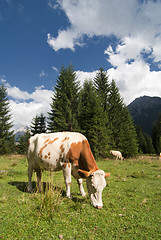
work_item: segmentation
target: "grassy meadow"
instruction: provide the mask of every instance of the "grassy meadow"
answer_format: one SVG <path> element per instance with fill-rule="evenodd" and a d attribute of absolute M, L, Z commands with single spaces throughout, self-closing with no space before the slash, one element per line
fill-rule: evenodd
<path fill-rule="evenodd" d="M 150 157 L 143 157 L 139 159 L 127 159 L 123 161 L 108 160 L 98 161 L 98 167 L 112 174 L 107 180 L 107 186 L 103 192 L 103 208 L 99 210 L 91 206 L 88 196 L 84 198 L 79 195 L 77 183 L 73 177 L 72 180 L 71 188 L 72 200 L 65 198 L 65 186 L 62 171 L 53 173 L 43 172 L 43 191 L 41 194 L 36 192 L 30 193 L 26 192 L 27 178 L 27 161 L 25 156 L 16 156 L 0 156 L 0 239 L 35 239 L 82 239 L 80 240 L 93 239 L 131 239 L 148 239 L 161 239 L 161 160 Z M 34 174 L 33 179 L 33 185 L 36 186 L 36 177 Z M 86 185 L 84 181 L 84 186 L 86 191 Z"/>

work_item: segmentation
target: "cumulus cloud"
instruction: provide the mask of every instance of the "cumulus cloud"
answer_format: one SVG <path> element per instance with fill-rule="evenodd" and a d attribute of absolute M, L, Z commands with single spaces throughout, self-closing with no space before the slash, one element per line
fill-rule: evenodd
<path fill-rule="evenodd" d="M 15 99 L 20 99 L 25 100 L 30 99 L 30 94 L 28 92 L 24 91 L 22 91 L 18 88 L 16 86 L 12 87 L 9 85 L 7 89 L 8 93 L 9 96 Z"/>
<path fill-rule="evenodd" d="M 80 83 L 80 84 L 82 87 L 85 80 L 89 80 L 89 79 L 93 80 L 96 75 L 96 73 L 97 71 L 90 72 L 86 72 L 78 70 L 77 72 L 76 70 L 76 75 L 77 79 Z"/>
<path fill-rule="evenodd" d="M 118 87 L 119 87 L 121 94 L 124 98 L 126 104 L 128 104 L 132 101 L 137 97 L 145 95 L 152 96 L 160 96 L 161 98 L 160 84 L 161 72 L 159 71 L 155 72 L 150 70 L 150 65 L 145 61 L 143 57 L 143 53 L 150 54 L 152 51 L 152 47 L 147 44 L 146 40 L 140 37 L 135 37 L 137 38 L 125 37 L 122 43 L 118 44 L 115 50 L 110 46 L 106 49 L 104 53 L 108 55 L 108 60 L 114 67 L 108 70 L 108 73 L 111 78 L 115 79 Z"/>
<path fill-rule="evenodd" d="M 33 117 L 42 113 L 46 116 L 50 109 L 51 98 L 53 94 L 53 91 L 45 89 L 44 90 L 44 86 L 37 87 L 32 93 L 29 93 L 25 91 L 20 90 L 19 88 L 10 86 L 9 84 L 5 84 L 7 88 L 8 95 L 10 103 L 10 108 L 13 120 L 14 127 L 14 131 L 23 126 L 30 126 L 32 121 Z"/>
<path fill-rule="evenodd" d="M 161 90 L 160 86 L 161 72 L 150 71 L 150 69 L 149 65 L 144 62 L 144 61 L 140 59 L 136 61 L 135 61 L 130 64 L 126 63 L 119 65 L 116 69 L 111 67 L 108 71 L 108 75 L 110 76 L 110 80 L 115 78 L 116 83 L 120 90 L 121 96 L 123 96 L 124 100 L 125 103 L 128 104 L 136 98 L 142 96 L 146 95 L 149 96 L 157 96 L 161 97 Z"/>
<path fill-rule="evenodd" d="M 71 25 L 67 29 L 59 30 L 57 37 L 53 37 L 48 33 L 48 42 L 53 48 L 56 51 L 62 48 L 69 48 L 73 51 L 76 45 L 82 45 L 82 36 L 86 35 L 90 37 L 97 36 L 109 36 L 112 34 L 120 38 L 122 38 L 129 35 L 133 37 L 141 35 L 144 40 L 145 35 L 149 45 L 155 45 L 156 49 L 161 39 L 160 32 L 161 34 L 161 24 L 160 26 L 161 18 L 160 10 L 161 8 L 161 1 L 152 1 L 125 0 L 120 3 L 118 0 L 109 1 L 105 0 L 92 0 L 94 1 L 86 0 L 80 0 L 76 1 L 70 0 L 62 0 L 57 2 L 68 18 Z M 154 50 L 154 54 L 158 51 Z"/>
<path fill-rule="evenodd" d="M 120 93 L 123 98 L 126 105 L 130 104 L 135 98 L 146 95 L 149 96 L 157 96 L 161 97 L 161 89 L 160 85 L 161 73 L 160 71 L 154 72 L 156 71 L 150 71 L 150 66 L 146 63 L 140 58 L 130 63 L 126 62 L 127 61 L 122 61 L 122 63 L 118 65 L 117 64 L 119 61 L 119 57 L 116 53 L 116 60 L 113 59 L 113 60 L 115 64 L 116 68 L 111 68 L 107 70 L 107 74 L 109 77 L 109 83 L 111 83 L 112 79 L 114 79 L 118 88 L 119 88 Z M 82 85 L 85 79 L 93 79 L 96 75 L 97 71 L 91 72 L 76 71 L 76 75 L 79 82 L 80 81 L 81 85 Z M 120 60 L 121 62 L 121 58 L 120 56 Z"/>
<path fill-rule="evenodd" d="M 107 61 L 113 66 L 108 71 L 110 79 L 114 78 L 127 105 L 128 104 L 137 97 L 144 95 L 155 96 L 161 96 L 160 85 L 161 72 L 159 70 L 161 66 L 161 16 L 160 12 L 161 6 L 161 0 L 127 0 L 121 1 L 115 0 L 111 1 L 103 0 L 79 0 L 75 1 L 71 0 L 58 0 L 57 3 L 59 7 L 66 15 L 70 24 L 66 29 L 62 29 L 58 31 L 58 35 L 54 37 L 48 34 L 48 44 L 56 51 L 67 48 L 75 51 L 76 46 L 82 46 L 86 43 L 83 41 L 83 37 L 88 35 L 87 39 L 96 36 L 102 36 L 107 38 L 113 34 L 119 41 L 111 46 L 107 46 L 104 52 L 107 57 Z M 82 83 L 84 78 L 93 78 L 95 71 L 93 73 L 89 73 L 81 71 L 77 71 L 77 76 Z M 158 67 L 158 71 L 151 71 L 150 61 Z"/>

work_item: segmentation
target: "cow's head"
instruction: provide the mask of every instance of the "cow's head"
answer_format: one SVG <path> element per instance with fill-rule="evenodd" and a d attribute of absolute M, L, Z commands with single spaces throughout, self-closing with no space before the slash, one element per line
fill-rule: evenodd
<path fill-rule="evenodd" d="M 107 177 L 111 174 L 110 173 L 106 173 L 102 170 L 95 170 L 97 171 L 92 172 L 94 171 L 89 172 L 86 175 L 86 183 L 88 192 L 91 202 L 91 204 L 95 207 L 99 209 L 102 208 L 103 205 L 102 200 L 102 192 L 103 190 L 106 186 L 106 182 L 105 177 Z M 84 171 L 80 171 L 84 173 L 86 172 Z"/>

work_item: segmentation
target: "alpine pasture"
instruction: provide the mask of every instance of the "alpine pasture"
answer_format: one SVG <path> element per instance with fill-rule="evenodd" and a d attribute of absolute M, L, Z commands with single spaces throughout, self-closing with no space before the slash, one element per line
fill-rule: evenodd
<path fill-rule="evenodd" d="M 91 206 L 88 195 L 85 197 L 80 196 L 77 182 L 72 177 L 71 191 L 72 195 L 72 199 L 67 199 L 65 195 L 65 186 L 62 171 L 52 173 L 44 171 L 42 176 L 43 186 L 42 193 L 36 193 L 36 176 L 33 176 L 33 185 L 35 189 L 33 193 L 27 193 L 27 161 L 26 156 L 20 155 L 0 156 L 0 239 L 90 239 L 146 239 L 161 239 L 161 160 L 156 157 L 145 157 L 134 159 L 127 159 L 123 161 L 117 161 L 112 159 L 106 160 L 98 160 L 97 163 L 99 168 L 111 173 L 110 177 L 106 179 L 107 185 L 103 192 L 103 207 L 100 211 Z M 84 187 L 87 194 L 85 182 Z"/>

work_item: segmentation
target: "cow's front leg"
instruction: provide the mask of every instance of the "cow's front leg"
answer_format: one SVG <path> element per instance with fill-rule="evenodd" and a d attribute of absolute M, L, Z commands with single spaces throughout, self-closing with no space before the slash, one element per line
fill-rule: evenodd
<path fill-rule="evenodd" d="M 65 163 L 62 165 L 64 178 L 66 186 L 66 196 L 69 198 L 71 198 L 70 190 L 71 180 L 71 164 L 69 163 Z"/>
<path fill-rule="evenodd" d="M 27 190 L 28 192 L 32 192 L 33 191 L 31 179 L 32 179 L 33 169 L 31 164 L 29 164 L 28 169 L 28 185 Z"/>
<path fill-rule="evenodd" d="M 79 179 L 77 180 L 79 187 L 80 193 L 82 196 L 86 196 L 86 194 L 83 187 L 83 179 Z"/>

